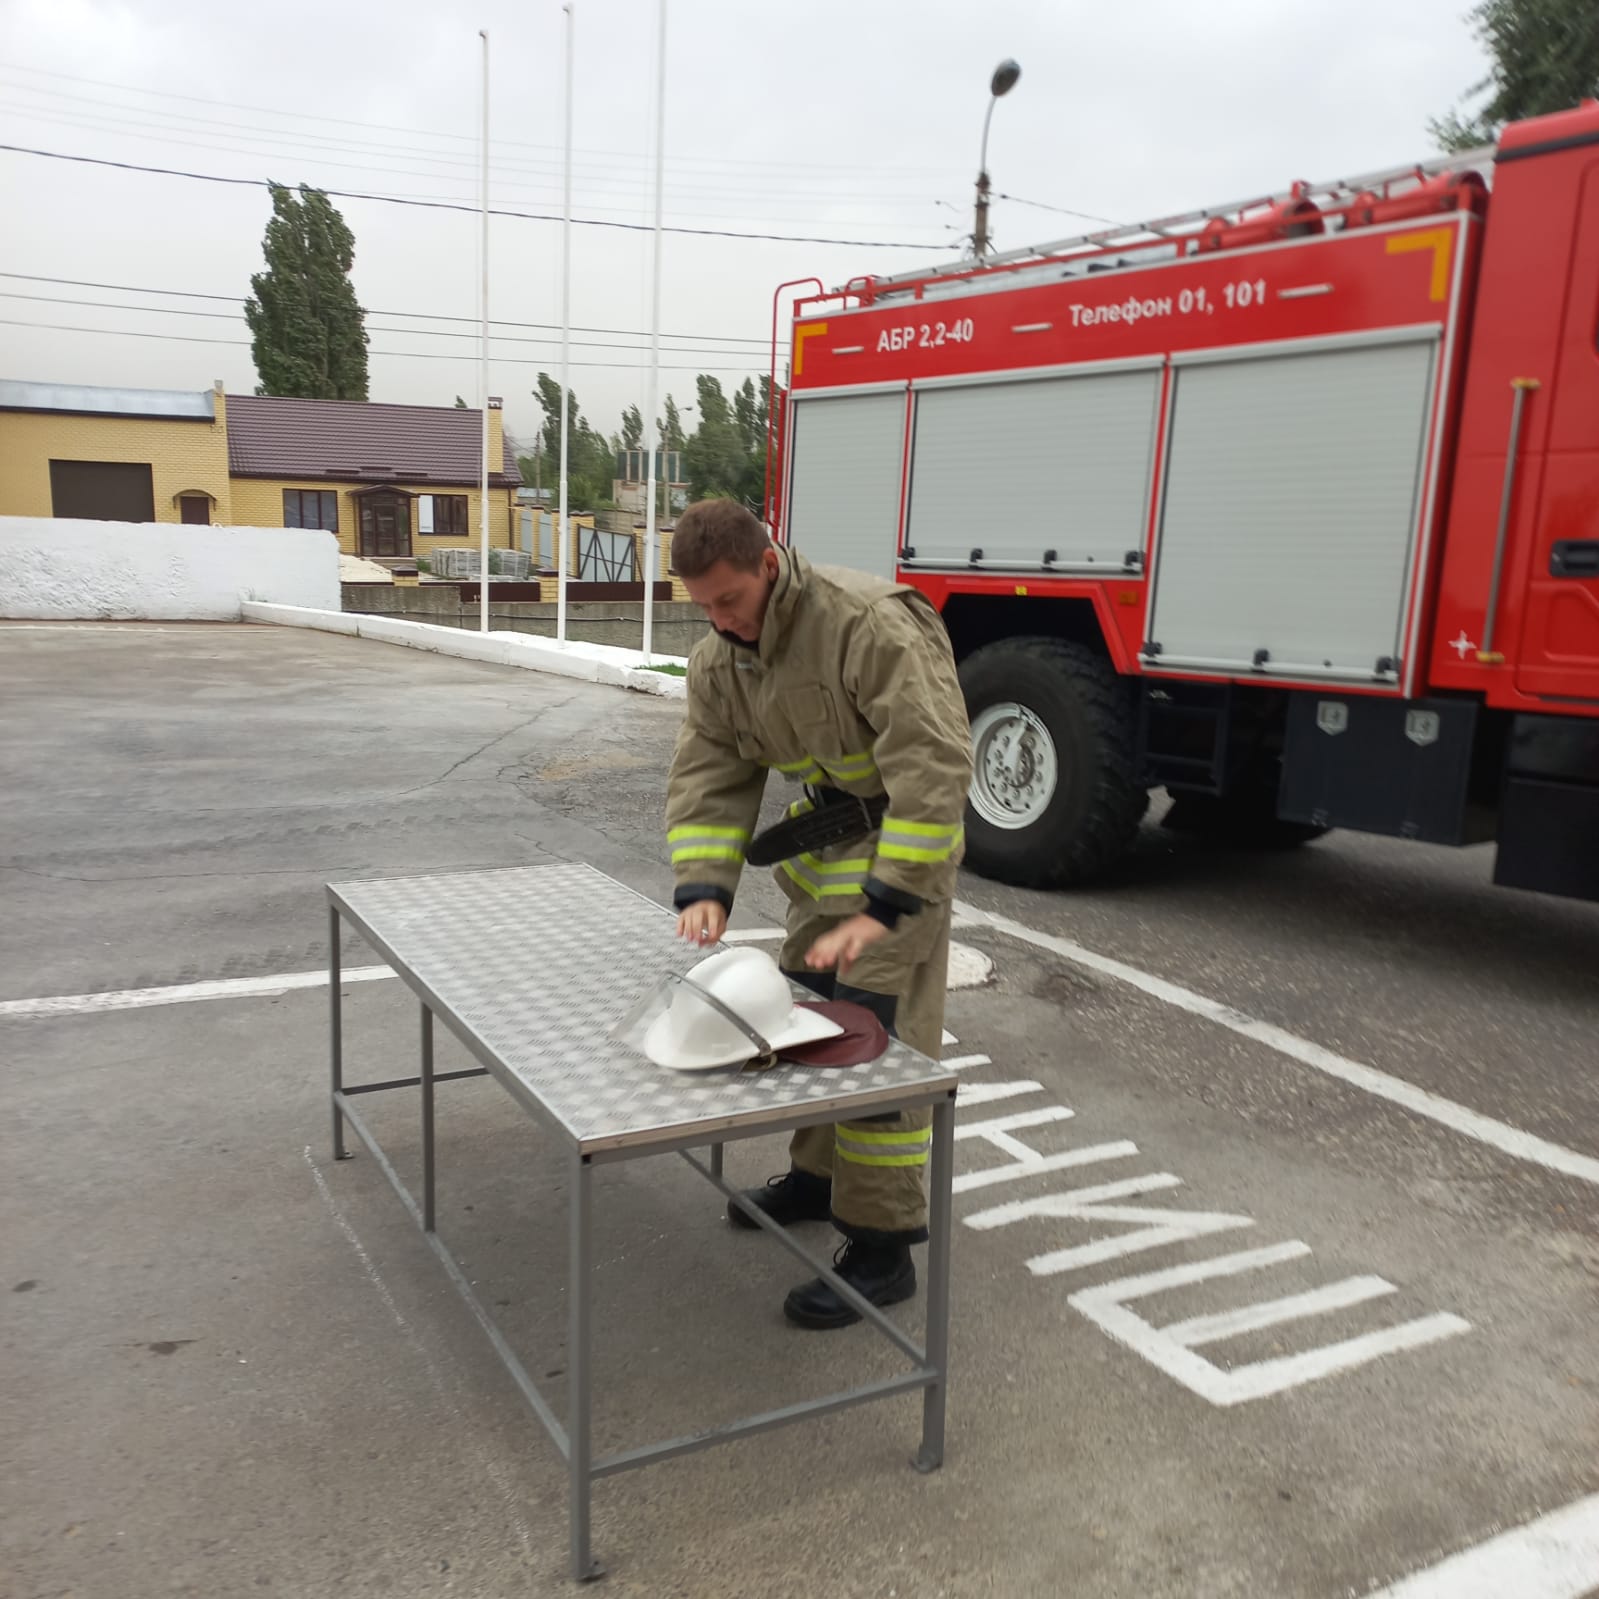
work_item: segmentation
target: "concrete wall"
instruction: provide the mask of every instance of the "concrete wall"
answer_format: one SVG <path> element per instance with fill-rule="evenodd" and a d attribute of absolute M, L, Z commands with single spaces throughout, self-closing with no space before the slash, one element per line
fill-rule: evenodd
<path fill-rule="evenodd" d="M 53 511 L 50 477 L 51 459 L 146 464 L 151 467 L 155 518 L 158 523 L 181 523 L 177 496 L 196 491 L 212 498 L 211 520 L 231 520 L 224 396 L 216 394 L 214 419 L 165 419 L 131 416 L 85 415 L 55 412 L 0 412 L 0 516 L 49 518 Z"/>
<path fill-rule="evenodd" d="M 350 613 L 398 617 L 427 624 L 478 629 L 480 612 L 476 600 L 463 604 L 454 584 L 386 585 L 343 585 L 343 610 Z M 635 650 L 642 648 L 642 602 L 604 601 L 568 602 L 568 639 Z M 700 610 L 690 603 L 662 602 L 655 604 L 652 647 L 658 653 L 685 657 L 709 628 Z M 547 638 L 555 637 L 557 606 L 552 602 L 495 600 L 491 585 L 490 630 L 516 632 Z"/>
<path fill-rule="evenodd" d="M 215 528 L 0 516 L 0 618 L 87 619 L 240 620 L 243 600 L 330 609 L 339 604 L 338 551 L 333 535 L 324 531 L 272 528 Z"/>

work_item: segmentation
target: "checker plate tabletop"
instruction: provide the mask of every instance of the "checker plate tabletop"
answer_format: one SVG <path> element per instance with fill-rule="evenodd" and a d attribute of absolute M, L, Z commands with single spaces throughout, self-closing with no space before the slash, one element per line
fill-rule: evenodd
<path fill-rule="evenodd" d="M 731 1069 L 683 1074 L 663 1069 L 610 1038 L 611 1030 L 665 971 L 686 972 L 703 957 L 676 939 L 673 914 L 589 866 L 561 865 L 329 883 L 328 896 L 386 957 L 425 990 L 435 1010 L 510 1089 L 566 1132 L 583 1152 L 682 1142 L 686 1135 L 777 1122 L 796 1113 L 841 1108 L 861 1112 L 923 1093 L 930 1099 L 956 1086 L 957 1075 L 893 1040 L 879 1060 L 844 1069 L 779 1066 L 758 1073 Z"/>

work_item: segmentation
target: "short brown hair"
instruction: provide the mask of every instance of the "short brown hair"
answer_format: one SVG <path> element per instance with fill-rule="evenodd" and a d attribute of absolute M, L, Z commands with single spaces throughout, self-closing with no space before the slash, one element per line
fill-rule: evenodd
<path fill-rule="evenodd" d="M 740 572 L 754 572 L 760 567 L 765 551 L 773 547 L 761 522 L 739 502 L 729 498 L 707 498 L 694 503 L 678 516 L 672 536 L 671 559 L 673 568 L 683 577 L 698 579 L 723 560 Z"/>

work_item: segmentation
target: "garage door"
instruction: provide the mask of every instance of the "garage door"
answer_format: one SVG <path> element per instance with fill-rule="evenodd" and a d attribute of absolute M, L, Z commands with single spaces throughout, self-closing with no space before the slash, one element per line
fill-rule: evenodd
<path fill-rule="evenodd" d="M 150 464 L 59 460 L 49 461 L 53 517 L 138 522 L 155 521 L 152 474 Z"/>
<path fill-rule="evenodd" d="M 902 471 L 905 390 L 896 387 L 893 391 L 794 398 L 791 440 L 788 541 L 814 563 L 843 566 L 885 577 L 893 577 L 897 558 Z"/>

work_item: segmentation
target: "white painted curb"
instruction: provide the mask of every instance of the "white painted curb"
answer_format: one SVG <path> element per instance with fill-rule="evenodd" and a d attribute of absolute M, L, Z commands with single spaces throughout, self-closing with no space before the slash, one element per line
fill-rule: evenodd
<path fill-rule="evenodd" d="M 682 678 L 644 668 L 642 653 L 611 646 L 547 639 L 506 631 L 479 632 L 394 618 L 245 601 L 242 612 L 246 621 L 312 628 L 420 649 L 455 657 L 517 667 L 677 699 L 686 697 L 686 684 Z M 656 654 L 656 665 L 686 666 L 685 658 Z"/>

